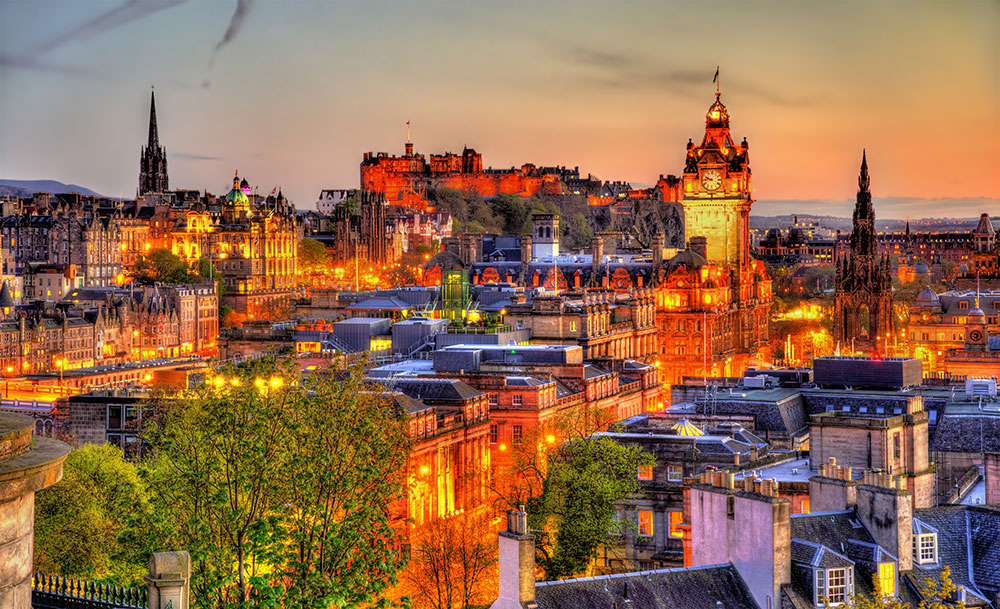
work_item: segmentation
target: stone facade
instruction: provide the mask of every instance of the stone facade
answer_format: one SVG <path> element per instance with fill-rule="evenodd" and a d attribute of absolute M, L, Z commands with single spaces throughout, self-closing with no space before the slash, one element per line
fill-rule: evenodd
<path fill-rule="evenodd" d="M 48 438 L 32 437 L 34 422 L 30 417 L 11 413 L 0 413 L 0 607 L 25 609 L 31 606 L 31 580 L 33 569 L 34 494 L 56 483 L 61 479 L 64 461 L 70 448 L 64 443 Z"/>
<path fill-rule="evenodd" d="M 855 412 L 833 411 L 812 416 L 810 426 L 810 463 L 814 469 L 834 458 L 837 463 L 860 470 L 874 468 L 903 478 L 906 487 L 912 496 L 915 508 L 931 507 L 937 504 L 935 475 L 929 460 L 928 423 L 929 418 L 920 396 L 914 396 L 909 400 L 905 411 L 898 415 Z"/>

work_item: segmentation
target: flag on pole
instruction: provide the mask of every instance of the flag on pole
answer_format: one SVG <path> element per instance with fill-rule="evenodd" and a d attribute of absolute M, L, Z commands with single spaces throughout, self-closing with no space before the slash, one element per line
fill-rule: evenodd
<path fill-rule="evenodd" d="M 716 83 L 719 77 L 719 66 L 717 66 L 717 69 L 713 78 L 713 83 Z"/>

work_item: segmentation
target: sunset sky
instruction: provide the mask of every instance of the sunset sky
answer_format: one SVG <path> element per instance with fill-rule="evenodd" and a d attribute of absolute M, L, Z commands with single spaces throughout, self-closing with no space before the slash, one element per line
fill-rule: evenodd
<path fill-rule="evenodd" d="M 707 2 L 469 2 L 252 0 L 173 0 L 0 0 L 0 179 L 58 179 L 113 196 L 135 196 L 140 148 L 145 142 L 150 85 L 155 85 L 161 142 L 166 146 L 171 187 L 225 192 L 236 168 L 263 192 L 279 185 L 299 209 L 312 208 L 320 189 L 358 187 L 358 167 L 363 151 L 402 152 L 408 119 L 417 151 L 428 154 L 473 147 L 483 154 L 484 166 L 507 167 L 527 162 L 576 166 L 601 178 L 650 186 L 660 174 L 681 173 L 687 138 L 701 139 L 705 112 L 714 98 L 713 74 L 720 65 L 722 98 L 731 113 L 734 139 L 749 138 L 757 213 L 850 213 L 862 148 L 867 148 L 877 212 L 881 217 L 974 216 L 1000 212 L 1000 2 L 839 1 Z"/>

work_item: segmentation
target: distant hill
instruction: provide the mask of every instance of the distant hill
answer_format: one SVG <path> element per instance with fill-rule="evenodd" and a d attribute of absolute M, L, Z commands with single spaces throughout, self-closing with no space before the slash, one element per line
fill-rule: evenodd
<path fill-rule="evenodd" d="M 67 184 L 54 180 L 22 180 L 0 179 L 0 194 L 8 194 L 20 196 L 29 196 L 34 192 L 45 192 L 54 194 L 73 193 L 89 196 L 102 197 L 102 195 L 82 186 L 71 184 Z"/>

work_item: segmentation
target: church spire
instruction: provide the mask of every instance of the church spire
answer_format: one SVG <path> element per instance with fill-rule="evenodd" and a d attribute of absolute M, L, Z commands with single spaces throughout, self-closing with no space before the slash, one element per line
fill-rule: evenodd
<path fill-rule="evenodd" d="M 148 133 L 148 141 L 147 146 L 151 149 L 155 149 L 159 147 L 157 126 L 155 106 L 155 92 L 151 90 L 151 100 Z"/>
<path fill-rule="evenodd" d="M 870 181 L 866 157 L 866 150 L 863 149 L 863 157 L 860 172 L 858 183 L 859 185 L 859 191 L 867 193 L 869 191 Z"/>
<path fill-rule="evenodd" d="M 151 91 L 150 110 L 147 145 L 142 148 L 140 158 L 139 195 L 144 195 L 148 193 L 163 193 L 168 191 L 167 161 L 164 147 L 159 144 L 155 105 L 155 95 Z"/>

